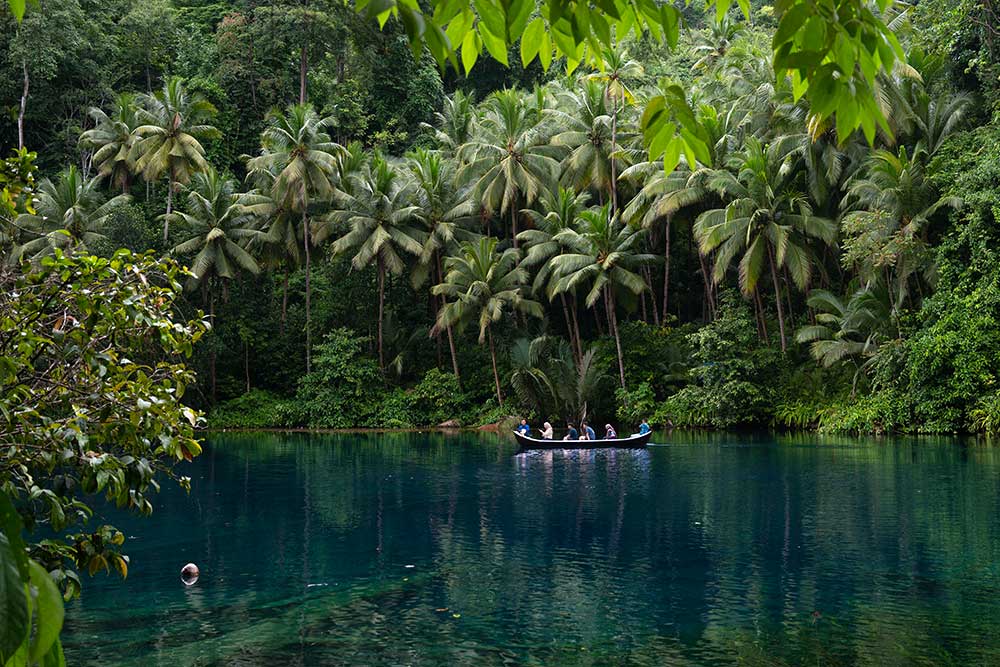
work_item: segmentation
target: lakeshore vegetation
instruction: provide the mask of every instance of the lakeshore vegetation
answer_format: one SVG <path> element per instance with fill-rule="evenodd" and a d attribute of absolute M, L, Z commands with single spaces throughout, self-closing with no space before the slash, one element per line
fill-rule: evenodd
<path fill-rule="evenodd" d="M 853 432 L 993 432 L 1000 429 L 1000 161 L 998 11 L 992 0 L 822 0 L 823 12 L 806 0 L 678 2 L 453 2 L 289 0 L 40 0 L 7 0 L 0 15 L 0 93 L 9 112 L 0 118 L 5 153 L 0 164 L 0 530 L 0 664 L 61 664 L 59 596 L 79 592 L 76 570 L 128 572 L 122 535 L 109 526 L 85 527 L 95 493 L 137 512 L 152 511 L 147 495 L 175 462 L 198 455 L 196 427 L 405 427 L 491 424 L 507 415 L 719 428 L 762 426 Z M 51 539 L 22 539 L 44 525 Z"/>

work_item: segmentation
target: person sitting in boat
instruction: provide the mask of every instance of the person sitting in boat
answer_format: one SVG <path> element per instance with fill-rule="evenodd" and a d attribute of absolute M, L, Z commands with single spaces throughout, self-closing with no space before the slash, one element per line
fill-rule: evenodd
<path fill-rule="evenodd" d="M 517 432 L 521 434 L 526 436 L 530 436 L 531 429 L 526 420 L 527 419 L 522 419 L 519 426 L 516 429 Z"/>
<path fill-rule="evenodd" d="M 545 440 L 553 440 L 553 428 L 551 424 L 546 421 L 543 426 L 542 437 Z"/>
<path fill-rule="evenodd" d="M 597 439 L 595 431 L 585 422 L 581 422 L 581 427 L 584 433 L 580 436 L 580 440 L 588 440 L 592 441 Z"/>
<path fill-rule="evenodd" d="M 616 432 L 614 428 L 613 428 L 611 424 L 606 424 L 605 429 L 606 430 L 605 435 L 605 439 L 615 439 L 618 437 Z"/>
<path fill-rule="evenodd" d="M 577 440 L 579 437 L 578 431 L 577 431 L 572 422 L 567 422 L 567 428 L 568 432 L 564 439 L 565 440 Z"/>
<path fill-rule="evenodd" d="M 644 435 L 650 432 L 651 428 L 645 419 L 641 423 L 639 429 L 639 434 Z"/>

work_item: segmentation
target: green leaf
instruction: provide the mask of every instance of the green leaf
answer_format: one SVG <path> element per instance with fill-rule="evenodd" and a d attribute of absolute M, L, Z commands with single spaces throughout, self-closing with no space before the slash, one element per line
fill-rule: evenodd
<path fill-rule="evenodd" d="M 8 4 L 17 22 L 21 22 L 25 11 L 25 0 L 8 0 Z"/>
<path fill-rule="evenodd" d="M 18 571 L 13 551 L 6 535 L 0 533 L 0 664 L 5 664 L 27 640 L 30 622 L 26 586 Z"/>
<path fill-rule="evenodd" d="M 508 65 L 507 48 L 505 40 L 501 37 L 491 32 L 488 28 L 486 24 L 481 21 L 478 25 L 478 31 L 483 43 L 490 54 L 494 59 L 506 66 Z"/>
<path fill-rule="evenodd" d="M 539 16 L 528 24 L 521 37 L 520 50 L 523 67 L 527 67 L 532 60 L 536 57 L 542 45 L 542 38 L 545 32 L 545 28 L 543 20 Z"/>
<path fill-rule="evenodd" d="M 50 575 L 43 567 L 33 560 L 29 561 L 30 582 L 36 591 L 35 605 L 36 615 L 36 630 L 29 649 L 29 657 L 34 661 L 38 661 L 48 654 L 52 646 L 58 638 L 62 628 L 64 619 L 64 609 L 61 596 Z"/>
<path fill-rule="evenodd" d="M 5 535 L 11 548 L 13 556 L 18 572 L 22 579 L 28 579 L 28 561 L 25 544 L 21 536 L 23 526 L 20 516 L 7 495 L 0 490 L 0 533 Z"/>
<path fill-rule="evenodd" d="M 461 52 L 463 66 L 467 76 L 471 71 L 481 51 L 482 46 L 480 38 L 476 31 L 469 31 L 465 36 L 462 43 Z"/>
<path fill-rule="evenodd" d="M 543 31 L 539 53 L 539 59 L 544 71 L 547 72 L 551 64 L 552 58 L 552 46 L 548 31 Z"/>
<path fill-rule="evenodd" d="M 674 171 L 680 162 L 681 146 L 681 141 L 678 136 L 674 136 L 665 148 L 663 161 L 665 173 L 669 174 Z"/>

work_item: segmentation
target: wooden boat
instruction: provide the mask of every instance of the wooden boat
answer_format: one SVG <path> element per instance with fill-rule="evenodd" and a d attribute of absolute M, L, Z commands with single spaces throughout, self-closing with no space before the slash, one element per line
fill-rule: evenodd
<path fill-rule="evenodd" d="M 585 449 L 608 448 L 644 448 L 651 438 L 652 432 L 640 435 L 634 435 L 624 438 L 588 440 L 550 440 L 538 439 L 524 435 L 515 431 L 513 435 L 522 449 Z"/>

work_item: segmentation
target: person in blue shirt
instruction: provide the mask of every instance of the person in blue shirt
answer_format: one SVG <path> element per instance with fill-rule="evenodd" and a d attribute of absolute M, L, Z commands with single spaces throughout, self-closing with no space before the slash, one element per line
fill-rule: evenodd
<path fill-rule="evenodd" d="M 584 433 L 580 440 L 588 440 L 592 441 L 597 439 L 595 432 L 586 422 L 582 422 L 581 427 Z"/>
<path fill-rule="evenodd" d="M 645 419 L 641 423 L 639 429 L 639 434 L 642 435 L 649 433 L 651 430 L 651 428 Z"/>
<path fill-rule="evenodd" d="M 567 422 L 567 428 L 568 432 L 564 439 L 565 440 L 576 440 L 579 438 L 579 434 L 572 422 Z"/>
<path fill-rule="evenodd" d="M 527 419 L 522 419 L 519 426 L 516 429 L 517 432 L 521 434 L 526 436 L 530 436 L 530 431 L 531 429 L 526 420 Z"/>

